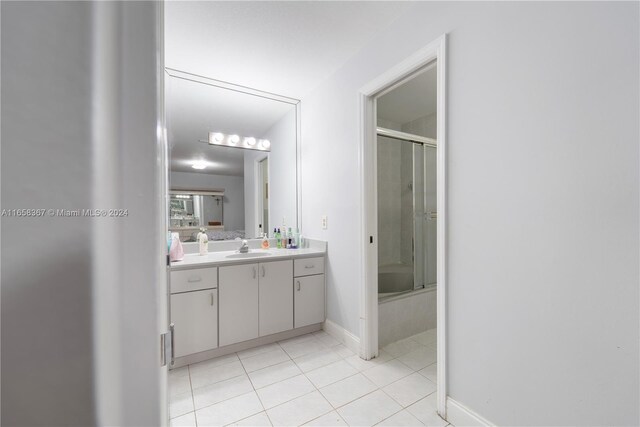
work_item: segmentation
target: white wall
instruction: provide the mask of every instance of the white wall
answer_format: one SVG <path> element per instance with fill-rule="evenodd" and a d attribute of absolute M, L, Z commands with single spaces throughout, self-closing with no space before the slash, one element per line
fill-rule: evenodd
<path fill-rule="evenodd" d="M 244 178 L 235 176 L 219 175 L 199 173 L 175 172 L 170 172 L 170 185 L 172 189 L 225 189 L 224 200 L 223 223 L 225 231 L 241 230 L 245 230 L 245 209 Z"/>
<path fill-rule="evenodd" d="M 129 208 L 127 218 L 2 217 L 2 409 L 2 425 L 160 425 L 163 421 L 158 346 L 158 292 L 161 282 L 163 237 L 153 215 L 161 198 L 158 183 L 157 105 L 158 71 L 157 30 L 158 4 L 146 3 L 1 2 L 2 71 L 2 172 L 2 209 L 36 208 L 87 209 L 114 193 L 117 204 L 101 208 Z M 107 164 L 113 159 L 111 174 L 123 187 L 105 185 L 104 175 L 93 166 Z M 108 239 L 97 241 L 93 239 L 106 229 L 116 230 Z M 94 68 L 97 58 L 112 59 L 104 68 Z M 101 131 L 118 136 L 101 145 L 107 139 Z M 117 114 L 109 117 L 108 110 L 116 105 Z M 107 87 L 109 96 L 100 96 L 99 90 Z M 105 247 L 118 249 L 103 256 Z M 134 233 L 140 238 L 122 239 Z M 114 299 L 100 299 L 105 293 Z"/>
<path fill-rule="evenodd" d="M 638 404 L 639 269 L 638 220 L 639 40 L 637 3 L 424 3 L 418 2 L 302 102 L 303 220 L 305 235 L 328 240 L 328 318 L 357 335 L 359 330 L 360 240 L 358 146 L 358 89 L 443 33 L 449 33 L 448 68 L 448 184 L 449 192 L 448 313 L 449 391 L 455 399 L 498 425 L 640 424 Z M 327 213 L 329 230 L 321 230 L 320 216 Z"/>

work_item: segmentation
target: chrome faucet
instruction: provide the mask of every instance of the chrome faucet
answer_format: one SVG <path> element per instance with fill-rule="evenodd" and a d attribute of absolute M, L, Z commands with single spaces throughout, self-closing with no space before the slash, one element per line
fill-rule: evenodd
<path fill-rule="evenodd" d="M 248 243 L 247 240 L 243 240 L 242 243 L 242 244 L 238 251 L 240 253 L 248 253 L 249 251 Z"/>

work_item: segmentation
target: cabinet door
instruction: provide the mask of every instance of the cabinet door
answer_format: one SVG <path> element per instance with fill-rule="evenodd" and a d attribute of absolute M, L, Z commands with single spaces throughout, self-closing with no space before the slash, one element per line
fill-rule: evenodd
<path fill-rule="evenodd" d="M 219 267 L 219 324 L 220 346 L 223 346 L 248 340 L 258 337 L 258 264 L 243 265 L 223 267 Z"/>
<path fill-rule="evenodd" d="M 179 357 L 212 349 L 217 348 L 218 344 L 217 305 L 217 288 L 171 295 L 171 321 L 175 326 L 175 356 Z"/>
<path fill-rule="evenodd" d="M 294 280 L 294 305 L 295 309 L 294 326 L 296 328 L 323 322 L 325 319 L 325 291 L 324 274 L 302 277 L 296 277 Z"/>
<path fill-rule="evenodd" d="M 293 260 L 287 260 L 283 261 L 269 262 L 259 264 L 259 332 L 260 336 L 264 336 L 284 331 L 293 329 L 293 295 L 292 291 L 293 275 Z"/>

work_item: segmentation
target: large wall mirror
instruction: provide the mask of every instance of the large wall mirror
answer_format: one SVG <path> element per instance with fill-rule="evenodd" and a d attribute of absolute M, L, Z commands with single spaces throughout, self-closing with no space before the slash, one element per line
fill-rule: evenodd
<path fill-rule="evenodd" d="M 299 195 L 298 129 L 299 101 L 294 99 L 211 79 L 168 68 L 165 88 L 166 104 L 167 133 L 169 145 L 170 231 L 179 232 L 182 241 L 193 241 L 200 228 L 205 227 L 211 240 L 224 240 L 240 238 L 258 238 L 266 231 L 270 237 L 274 228 L 288 227 L 299 228 Z"/>

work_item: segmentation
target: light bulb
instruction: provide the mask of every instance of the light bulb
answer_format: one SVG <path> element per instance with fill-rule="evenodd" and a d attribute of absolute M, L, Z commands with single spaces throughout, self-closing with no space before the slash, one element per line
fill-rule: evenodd
<path fill-rule="evenodd" d="M 245 138 L 244 142 L 249 146 L 254 146 L 256 143 L 256 139 L 252 137 L 247 137 L 249 138 Z"/>
<path fill-rule="evenodd" d="M 264 139 L 262 140 L 261 141 L 261 146 L 266 149 L 270 148 L 270 141 L 268 139 Z"/>
<path fill-rule="evenodd" d="M 192 168 L 197 169 L 199 170 L 204 169 L 207 167 L 207 163 L 204 161 L 196 161 L 192 163 Z"/>
<path fill-rule="evenodd" d="M 240 137 L 237 135 L 233 135 L 229 136 L 228 142 L 233 145 L 237 144 L 240 140 Z"/>
<path fill-rule="evenodd" d="M 209 135 L 209 143 L 212 144 L 218 144 L 222 142 L 224 138 L 224 134 L 220 133 L 216 133 L 210 132 Z"/>

